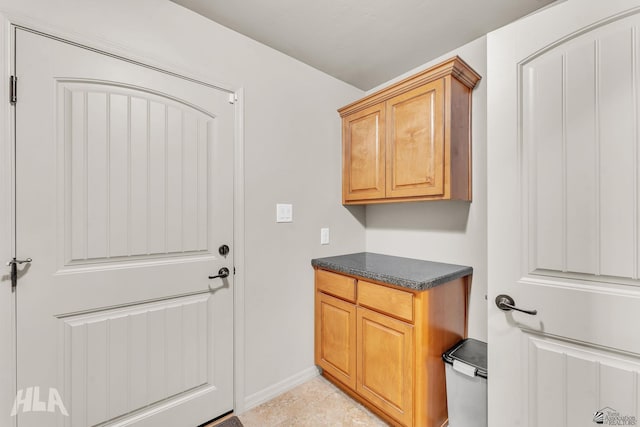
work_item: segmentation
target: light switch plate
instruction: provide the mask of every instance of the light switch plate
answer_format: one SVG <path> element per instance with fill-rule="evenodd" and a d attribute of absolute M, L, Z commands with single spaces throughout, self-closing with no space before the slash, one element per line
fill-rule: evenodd
<path fill-rule="evenodd" d="M 276 204 L 276 223 L 282 223 L 293 222 L 293 208 L 291 204 Z"/>
<path fill-rule="evenodd" d="M 320 239 L 321 246 L 322 245 L 328 245 L 330 242 L 330 235 L 329 228 L 321 228 Z"/>

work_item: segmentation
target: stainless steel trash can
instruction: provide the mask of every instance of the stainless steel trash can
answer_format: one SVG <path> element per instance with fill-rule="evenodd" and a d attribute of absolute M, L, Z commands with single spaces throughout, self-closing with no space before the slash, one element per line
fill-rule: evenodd
<path fill-rule="evenodd" d="M 445 366 L 449 427 L 487 427 L 487 343 L 469 338 L 460 342 L 443 354 Z"/>

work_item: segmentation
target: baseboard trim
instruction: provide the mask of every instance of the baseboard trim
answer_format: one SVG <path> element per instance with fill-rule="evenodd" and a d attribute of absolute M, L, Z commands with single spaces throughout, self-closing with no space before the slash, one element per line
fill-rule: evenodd
<path fill-rule="evenodd" d="M 316 366 L 312 366 L 279 382 L 260 391 L 246 397 L 244 401 L 244 412 L 245 412 L 268 401 L 297 386 L 318 376 L 319 376 L 320 372 Z"/>

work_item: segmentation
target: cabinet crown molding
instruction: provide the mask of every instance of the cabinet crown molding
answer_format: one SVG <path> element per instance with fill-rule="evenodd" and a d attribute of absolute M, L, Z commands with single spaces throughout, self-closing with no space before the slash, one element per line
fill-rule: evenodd
<path fill-rule="evenodd" d="M 473 90 L 482 77 L 477 73 L 463 60 L 459 56 L 455 56 L 449 59 L 418 73 L 408 77 L 392 85 L 378 91 L 366 97 L 342 107 L 338 111 L 341 117 L 362 110 L 419 86 L 444 77 L 451 76 L 455 78 L 470 89 Z"/>

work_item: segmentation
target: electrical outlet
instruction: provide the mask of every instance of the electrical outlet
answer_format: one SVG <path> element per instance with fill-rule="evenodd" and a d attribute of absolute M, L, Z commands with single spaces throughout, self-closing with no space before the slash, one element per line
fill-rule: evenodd
<path fill-rule="evenodd" d="M 330 235 L 329 228 L 321 228 L 320 239 L 321 246 L 322 245 L 328 245 L 330 242 Z"/>

